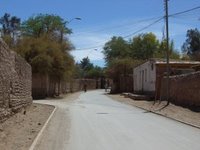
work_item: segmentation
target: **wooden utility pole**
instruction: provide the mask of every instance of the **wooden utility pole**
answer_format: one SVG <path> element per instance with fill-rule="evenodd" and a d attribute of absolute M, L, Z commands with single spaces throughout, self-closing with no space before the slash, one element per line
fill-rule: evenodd
<path fill-rule="evenodd" d="M 164 0 L 165 6 L 165 16 L 166 30 L 166 56 L 167 70 L 167 84 L 166 86 L 167 90 L 166 88 L 167 96 L 166 94 L 167 106 L 169 103 L 169 74 L 170 76 L 169 71 L 170 71 L 169 64 L 169 33 L 168 18 L 168 1 L 170 0 Z"/>

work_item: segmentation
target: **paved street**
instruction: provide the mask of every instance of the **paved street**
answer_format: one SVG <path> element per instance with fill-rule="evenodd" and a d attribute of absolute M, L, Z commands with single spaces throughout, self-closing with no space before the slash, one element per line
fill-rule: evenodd
<path fill-rule="evenodd" d="M 105 95 L 103 90 L 96 90 L 83 93 L 75 100 L 48 100 L 38 101 L 36 102 L 56 105 L 58 108 L 48 125 L 39 143 L 35 149 L 40 150 L 135 150 L 191 150 L 200 150 L 200 130 L 183 124 L 145 111 L 128 105 L 122 104 L 111 99 Z"/>

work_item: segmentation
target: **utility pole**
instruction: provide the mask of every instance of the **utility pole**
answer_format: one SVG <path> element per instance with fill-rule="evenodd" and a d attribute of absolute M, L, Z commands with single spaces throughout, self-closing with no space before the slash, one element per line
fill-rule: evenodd
<path fill-rule="evenodd" d="M 167 89 L 166 88 L 167 96 L 166 94 L 167 105 L 169 105 L 169 70 L 170 72 L 169 63 L 169 33 L 168 18 L 168 1 L 170 0 L 164 0 L 165 6 L 165 16 L 166 30 L 166 59 L 167 67 L 166 65 L 167 69 L 167 83 L 166 87 Z"/>

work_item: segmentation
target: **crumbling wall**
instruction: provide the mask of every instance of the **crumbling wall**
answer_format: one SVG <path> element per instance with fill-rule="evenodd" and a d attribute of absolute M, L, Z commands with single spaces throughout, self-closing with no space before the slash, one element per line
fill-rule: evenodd
<path fill-rule="evenodd" d="M 31 66 L 22 58 L 14 52 L 10 50 L 6 44 L 1 40 L 0 41 L 0 121 L 3 121 L 13 113 L 18 111 L 19 110 L 23 107 L 27 106 L 27 105 L 32 103 L 31 90 Z"/>
<path fill-rule="evenodd" d="M 170 84 L 169 98 L 171 102 L 176 104 L 190 107 L 197 106 L 199 107 L 200 105 L 200 71 L 198 72 L 192 73 L 175 76 L 171 76 L 170 79 L 169 86 Z M 166 98 L 166 78 L 163 78 L 162 82 L 161 95 L 161 99 L 165 100 Z"/>

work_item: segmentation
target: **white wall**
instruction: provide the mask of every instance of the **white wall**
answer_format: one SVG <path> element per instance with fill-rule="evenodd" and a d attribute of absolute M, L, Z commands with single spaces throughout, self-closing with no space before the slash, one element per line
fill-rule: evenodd
<path fill-rule="evenodd" d="M 134 69 L 134 73 L 133 71 L 134 77 L 134 91 L 138 92 L 139 91 L 151 92 L 155 91 L 156 74 L 156 68 L 155 68 L 156 66 L 154 62 L 147 61 L 147 62 L 135 68 Z"/>

